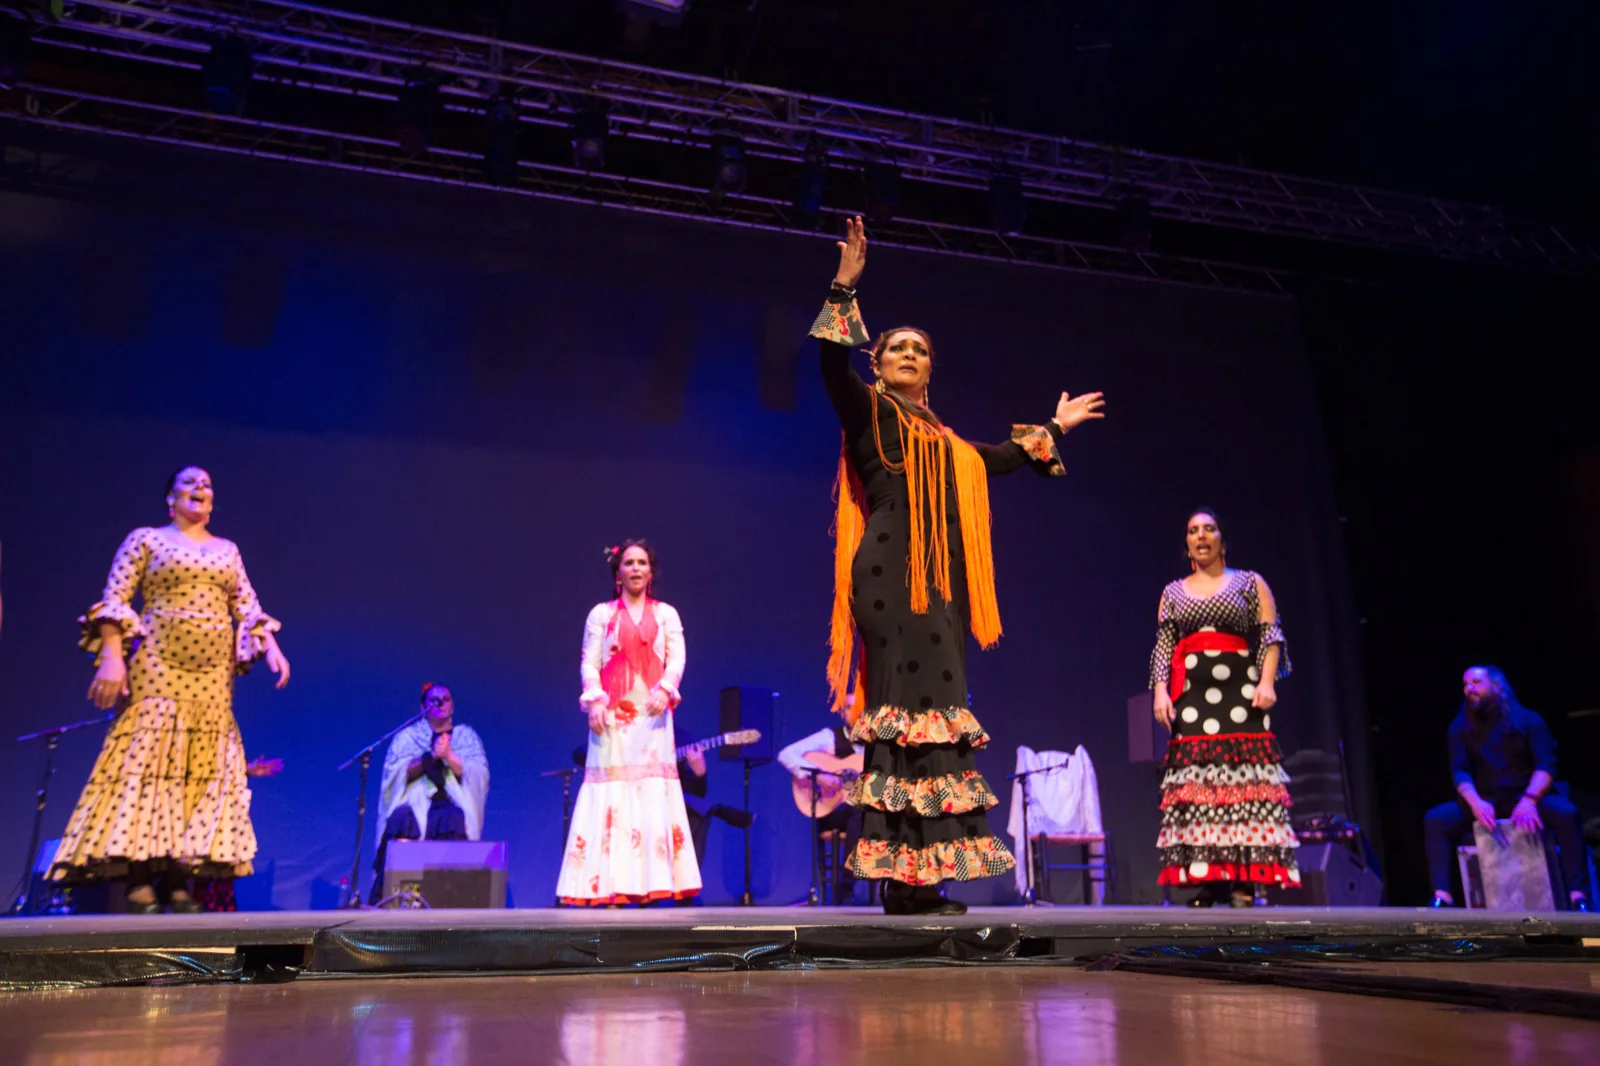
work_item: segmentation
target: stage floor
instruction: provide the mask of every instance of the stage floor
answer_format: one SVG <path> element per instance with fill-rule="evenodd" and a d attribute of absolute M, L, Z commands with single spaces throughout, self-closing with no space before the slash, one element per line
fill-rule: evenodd
<path fill-rule="evenodd" d="M 891 917 L 867 908 L 716 908 L 314 911 L 181 916 L 78 916 L 0 921 L 0 988 L 14 989 L 384 975 L 901 967 L 942 964 L 1092 963 L 1160 973 L 1178 964 L 1191 967 L 1241 966 L 1266 960 L 1395 962 L 1416 959 L 1600 960 L 1600 916 L 1587 914 L 1322 908 L 1194 909 L 1171 907 L 1045 907 L 975 908 L 959 918 Z"/>
<path fill-rule="evenodd" d="M 8 1062 L 40 1066 L 271 1066 L 288 1061 L 358 1066 L 574 1064 L 578 1066 L 875 1066 L 902 1061 L 931 1066 L 1001 1063 L 1025 1066 L 1165 1066 L 1180 1063 L 1256 1066 L 1402 1062 L 1419 1066 L 1492 1066 L 1600 1062 L 1600 1023 L 1305 990 L 1058 967 L 1012 967 L 986 968 L 980 981 L 967 969 L 841 970 L 316 981 L 277 985 L 129 988 L 19 994 L 0 998 Z"/>

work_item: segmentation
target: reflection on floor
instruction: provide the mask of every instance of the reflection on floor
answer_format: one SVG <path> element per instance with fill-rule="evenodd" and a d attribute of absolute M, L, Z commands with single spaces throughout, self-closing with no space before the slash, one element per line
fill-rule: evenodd
<path fill-rule="evenodd" d="M 824 1066 L 1031 1064 L 1205 1066 L 1337 1066 L 1394 1061 L 1472 1066 L 1527 1066 L 1600 1061 L 1600 1024 L 1549 1017 L 1457 1009 L 1418 1002 L 1049 966 L 851 971 L 306 980 L 280 985 L 139 988 L 14 994 L 0 1000 L 6 1062 L 42 1066 L 271 1066 L 572 1063 L 587 1066 L 671 1066 L 763 1063 Z M 1526 969 L 1516 983 L 1589 981 L 1593 963 L 1527 964 L 1562 976 L 1546 978 Z"/>

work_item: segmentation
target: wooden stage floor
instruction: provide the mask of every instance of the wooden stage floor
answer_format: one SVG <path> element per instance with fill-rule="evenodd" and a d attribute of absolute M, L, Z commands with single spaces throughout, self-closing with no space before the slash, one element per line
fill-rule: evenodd
<path fill-rule="evenodd" d="M 964 967 L 852 970 L 338 979 L 277 984 L 123 988 L 11 994 L 0 999 L 7 1062 L 24 1066 L 262 1066 L 344 1064 L 355 1066 L 576 1064 L 580 1066 L 707 1066 L 765 1064 L 792 1066 L 1052 1064 L 1123 1066 L 1346 1066 L 1354 1063 L 1459 1066 L 1540 1066 L 1600 1062 L 1600 1022 L 1297 989 L 1267 988 L 1181 977 L 1087 971 L 1075 966 L 1010 966 L 972 970 Z"/>

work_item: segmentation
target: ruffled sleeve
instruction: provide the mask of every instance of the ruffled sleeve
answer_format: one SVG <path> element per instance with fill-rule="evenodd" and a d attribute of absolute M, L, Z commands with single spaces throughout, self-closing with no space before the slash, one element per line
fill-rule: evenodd
<path fill-rule="evenodd" d="M 1258 581 L 1259 575 L 1248 571 L 1245 594 L 1250 608 L 1256 644 L 1254 663 L 1258 671 L 1263 671 L 1267 649 L 1275 645 L 1279 648 L 1278 668 L 1274 681 L 1288 677 L 1292 671 L 1285 635 L 1281 623 L 1281 614 L 1274 609 L 1274 617 L 1269 620 L 1262 620 Z"/>
<path fill-rule="evenodd" d="M 237 562 L 235 587 L 233 593 L 231 607 L 237 625 L 236 648 L 236 673 L 243 676 L 255 662 L 267 653 L 267 637 L 280 631 L 281 623 L 264 612 L 242 561 L 235 548 Z"/>
<path fill-rule="evenodd" d="M 114 622 L 121 628 L 124 653 L 130 652 L 135 640 L 145 634 L 139 614 L 133 609 L 131 602 L 142 583 L 150 558 L 149 536 L 154 532 L 147 526 L 132 531 L 125 539 L 115 555 L 100 599 L 78 621 L 82 629 L 79 647 L 98 658 L 101 650 L 100 622 Z"/>
<path fill-rule="evenodd" d="M 1149 687 L 1153 690 L 1169 681 L 1171 676 L 1171 661 L 1178 637 L 1178 628 L 1168 593 L 1165 589 L 1161 596 L 1158 613 L 1158 627 L 1155 645 L 1151 655 Z"/>

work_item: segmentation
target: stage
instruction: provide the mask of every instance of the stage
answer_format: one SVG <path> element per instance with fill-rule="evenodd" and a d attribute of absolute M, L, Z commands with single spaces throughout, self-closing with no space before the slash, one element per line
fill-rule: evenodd
<path fill-rule="evenodd" d="M 259 982 L 360 976 L 612 973 L 1058 964 L 1255 980 L 1309 968 L 1327 975 L 1331 964 L 1506 960 L 1563 963 L 1600 961 L 1600 915 L 1404 909 L 1105 907 L 975 908 L 959 918 L 889 917 L 867 908 L 717 908 L 311 911 L 178 916 L 74 916 L 0 921 L 0 987 L 13 991 L 146 984 Z M 1579 996 L 1586 1009 L 1600 1014 L 1600 992 Z"/>

